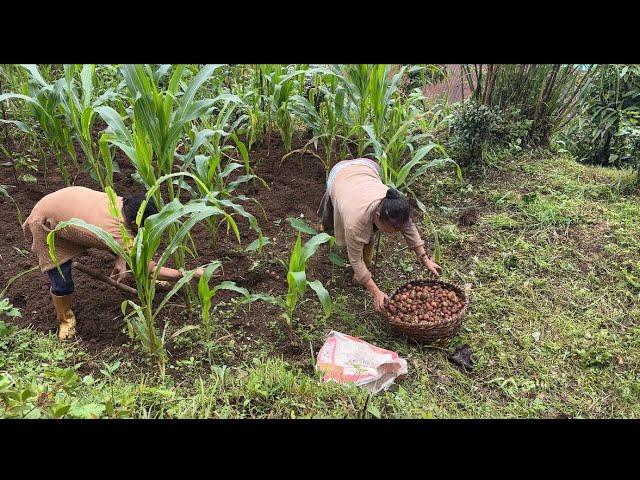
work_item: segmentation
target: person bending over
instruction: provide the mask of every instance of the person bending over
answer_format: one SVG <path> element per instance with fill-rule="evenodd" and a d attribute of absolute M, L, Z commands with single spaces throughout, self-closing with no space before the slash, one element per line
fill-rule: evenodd
<path fill-rule="evenodd" d="M 373 298 L 375 309 L 381 311 L 388 296 L 380 290 L 372 278 L 370 271 L 376 241 L 380 232 L 388 233 L 401 232 L 408 246 L 414 250 L 422 265 L 438 277 L 442 271 L 441 267 L 428 257 L 424 249 L 424 242 L 410 217 L 411 207 L 407 199 L 395 189 L 389 187 L 382 182 L 380 165 L 373 160 L 365 158 L 340 161 L 331 169 L 327 182 L 327 189 L 322 199 L 318 212 L 321 217 L 324 231 L 335 236 L 337 246 L 346 246 L 349 260 L 354 272 L 354 282 L 364 286 Z"/>
<path fill-rule="evenodd" d="M 75 336 L 76 332 L 76 318 L 71 308 L 74 285 L 72 277 L 72 258 L 86 253 L 87 249 L 92 248 L 113 252 L 99 238 L 83 228 L 70 226 L 55 233 L 55 250 L 58 263 L 54 263 L 49 255 L 46 237 L 61 222 L 77 218 L 102 229 L 114 237 L 119 244 L 124 247 L 120 226 L 123 224 L 133 238 L 137 232 L 138 227 L 135 222 L 138 211 L 145 198 L 145 194 L 138 194 L 125 197 L 117 197 L 117 205 L 122 213 L 123 221 L 113 217 L 109 210 L 109 200 L 106 193 L 79 186 L 72 186 L 50 193 L 37 202 L 22 227 L 26 237 L 28 231 L 32 238 L 31 250 L 37 256 L 41 271 L 47 273 L 50 281 L 50 290 L 59 326 L 58 336 L 62 340 Z M 127 268 L 125 259 L 118 256 L 111 273 L 119 284 L 127 277 Z M 161 266 L 158 276 L 159 280 L 174 282 L 182 278 L 182 272 Z M 141 221 L 158 212 L 151 202 L 146 205 Z M 154 262 L 149 263 L 149 272 L 155 272 L 156 266 Z M 198 268 L 195 277 L 199 278 L 203 273 L 203 268 Z"/>

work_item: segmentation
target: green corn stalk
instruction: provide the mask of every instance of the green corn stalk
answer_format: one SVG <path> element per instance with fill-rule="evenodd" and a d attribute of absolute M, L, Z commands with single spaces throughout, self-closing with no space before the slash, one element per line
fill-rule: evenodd
<path fill-rule="evenodd" d="M 184 179 L 174 182 L 179 192 L 186 189 L 193 199 L 208 195 L 210 191 L 214 191 L 219 206 L 232 215 L 239 215 L 247 219 L 251 228 L 261 237 L 261 231 L 254 216 L 250 214 L 238 202 L 254 200 L 242 195 L 236 195 L 235 190 L 241 185 L 247 182 L 259 180 L 266 186 L 265 182 L 253 173 L 249 160 L 248 151 L 245 144 L 239 140 L 233 131 L 238 124 L 243 121 L 243 117 L 236 119 L 233 124 L 229 124 L 238 101 L 238 97 L 228 96 L 224 98 L 225 102 L 219 112 L 214 123 L 204 120 L 205 130 L 192 130 L 190 137 L 191 146 L 186 154 L 177 156 L 182 162 L 181 170 L 191 172 L 200 181 L 193 189 Z M 217 237 L 218 223 L 210 218 L 209 225 L 212 236 L 212 245 L 214 248 Z M 232 173 L 243 168 L 245 173 L 232 180 L 230 178 Z M 243 164 L 233 161 L 232 153 L 241 156 Z M 234 141 L 234 145 L 224 143 L 230 138 Z M 206 191 L 202 190 L 198 185 L 207 185 Z M 197 151 L 203 151 L 206 155 L 199 155 Z"/>
<path fill-rule="evenodd" d="M 207 114 L 217 99 L 196 100 L 196 96 L 202 87 L 222 65 L 205 65 L 188 84 L 184 79 L 186 69 L 185 65 L 177 65 L 171 74 L 166 89 L 161 88 L 160 82 L 171 70 L 171 65 L 163 65 L 155 70 L 149 65 L 129 64 L 121 66 L 122 72 L 133 111 L 133 121 L 131 130 L 125 126 L 120 114 L 110 107 L 99 107 L 95 109 L 109 127 L 100 141 L 112 144 L 121 149 L 133 163 L 142 182 L 149 188 L 162 176 L 173 172 L 178 143 L 184 134 L 192 129 L 194 122 Z M 175 251 L 174 259 L 177 266 L 182 269 L 185 264 L 185 244 Z M 167 183 L 169 202 L 177 197 L 173 183 Z M 156 191 L 154 199 L 160 207 L 165 204 L 160 192 Z M 187 307 L 190 308 L 193 298 L 192 292 L 187 288 Z M 168 234 L 172 239 L 176 232 L 172 226 Z"/>
<path fill-rule="evenodd" d="M 209 284 L 212 276 L 215 271 L 222 266 L 221 262 L 215 261 L 204 269 L 204 274 L 200 277 L 198 285 L 198 294 L 200 301 L 201 317 L 204 329 L 203 339 L 206 344 L 210 344 L 212 332 L 211 316 L 212 298 L 221 290 L 231 290 L 242 294 L 247 299 L 250 297 L 249 293 L 245 288 L 239 287 L 234 282 L 226 281 L 220 283 L 211 288 Z"/>
<path fill-rule="evenodd" d="M 3 196 L 11 201 L 16 209 L 17 217 L 19 223 L 21 224 L 24 222 L 24 218 L 22 213 L 18 205 L 10 194 L 8 193 L 7 188 L 11 187 L 12 186 L 4 185 L 0 185 L 0 195 Z"/>
<path fill-rule="evenodd" d="M 269 110 L 269 123 L 272 119 L 281 135 L 282 140 L 287 151 L 291 150 L 293 134 L 293 119 L 289 106 L 290 100 L 300 82 L 300 77 L 304 78 L 305 66 L 300 66 L 290 73 L 285 66 L 272 66 L 269 73 L 263 74 L 266 81 L 266 100 Z M 270 137 L 271 125 L 268 125 L 268 134 Z"/>
<path fill-rule="evenodd" d="M 221 65 L 207 65 L 201 69 L 180 95 L 179 89 L 185 69 L 185 65 L 177 65 L 172 73 L 166 90 L 161 89 L 158 82 L 163 73 L 167 73 L 170 66 L 162 66 L 155 73 L 149 65 L 131 64 L 121 66 L 121 70 L 126 83 L 133 109 L 134 127 L 150 143 L 156 163 L 144 166 L 145 174 L 140 176 L 148 187 L 154 183 L 157 178 L 173 172 L 173 166 L 178 143 L 185 132 L 191 130 L 192 123 L 206 114 L 215 103 L 215 99 L 195 100 L 197 92 Z M 114 131 L 119 140 L 125 140 L 131 148 L 134 144 L 130 132 L 122 132 L 120 122 L 114 119 L 113 112 L 107 111 L 103 118 Z M 176 197 L 171 184 L 169 184 L 169 201 Z M 152 174 L 154 182 L 148 183 Z"/>
<path fill-rule="evenodd" d="M 294 95 L 291 99 L 289 106 L 292 112 L 304 122 L 312 131 L 313 137 L 301 150 L 306 151 L 309 145 L 314 144 L 317 150 L 318 141 L 323 145 L 324 157 L 316 156 L 324 166 L 327 177 L 329 172 L 336 162 L 333 155 L 337 139 L 348 140 L 341 133 L 345 128 L 345 118 L 346 114 L 345 89 L 339 83 L 334 73 L 320 71 L 326 74 L 316 76 L 317 82 L 323 82 L 317 87 L 321 100 L 317 102 L 308 99 L 300 95 Z M 301 151 L 297 150 L 285 155 L 283 159 L 292 154 Z"/>
<path fill-rule="evenodd" d="M 25 64 L 20 66 L 28 71 L 29 78 L 22 88 L 22 93 L 7 93 L 0 95 L 0 103 L 9 100 L 21 100 L 25 101 L 48 142 L 51 150 L 55 157 L 61 174 L 67 186 L 71 183 L 67 167 L 68 159 L 77 168 L 76 152 L 72 140 L 72 127 L 67 124 L 61 110 L 61 100 L 65 82 L 65 78 L 60 78 L 52 84 L 46 81 L 40 72 L 37 65 L 31 64 Z M 22 122 L 14 120 L 10 123 L 14 123 L 24 131 L 30 131 Z"/>
<path fill-rule="evenodd" d="M 333 246 L 335 238 L 325 233 L 317 233 L 303 245 L 299 232 L 291 252 L 289 260 L 287 276 L 288 292 L 283 296 L 273 296 L 262 294 L 254 294 L 249 296 L 246 301 L 252 301 L 261 300 L 279 307 L 284 310 L 282 315 L 290 331 L 293 326 L 294 313 L 300 301 L 304 297 L 308 287 L 314 290 L 322 306 L 325 318 L 330 317 L 332 310 L 331 296 L 319 280 L 309 280 L 306 275 L 306 268 L 308 260 L 314 255 L 321 244 L 328 243 Z M 310 227 L 303 225 L 303 231 L 307 231 Z M 299 228 L 293 223 L 294 228 Z"/>
<path fill-rule="evenodd" d="M 393 110 L 396 95 L 407 67 L 400 68 L 398 72 L 392 75 L 392 65 L 376 64 L 356 64 L 354 65 L 334 65 L 330 68 L 340 80 L 345 90 L 348 101 L 348 113 L 346 117 L 349 127 L 347 137 L 354 136 L 358 146 L 358 157 L 363 155 L 367 145 L 367 141 L 363 127 L 367 125 L 372 125 L 377 137 L 383 136 L 389 112 Z"/>
<path fill-rule="evenodd" d="M 387 184 L 402 191 L 412 192 L 410 187 L 423 175 L 433 168 L 447 164 L 453 164 L 457 176 L 461 181 L 462 177 L 461 169 L 458 164 L 448 157 L 435 159 L 428 161 L 424 159 L 433 149 L 445 156 L 447 154 L 441 144 L 431 143 L 414 147 L 412 138 L 407 136 L 401 139 L 405 144 L 408 155 L 407 160 L 391 155 L 396 137 L 392 138 L 386 146 L 376 136 L 371 126 L 364 126 L 363 130 L 368 134 L 370 143 L 374 148 L 374 155 L 381 165 L 383 176 L 383 181 Z M 400 128 L 398 135 L 406 131 Z"/>
<path fill-rule="evenodd" d="M 114 91 L 109 89 L 98 97 L 94 99 L 95 69 L 95 64 L 86 64 L 81 67 L 77 65 L 64 65 L 65 79 L 61 97 L 61 106 L 68 124 L 72 126 L 74 139 L 76 139 L 85 155 L 91 176 L 100 183 L 102 189 L 113 185 L 113 174 L 117 169 L 117 165 L 113 161 L 113 155 L 102 141 L 97 146 L 93 138 L 92 128 L 96 117 L 96 107 L 116 97 Z M 76 88 L 75 73 L 79 70 L 81 92 Z"/>

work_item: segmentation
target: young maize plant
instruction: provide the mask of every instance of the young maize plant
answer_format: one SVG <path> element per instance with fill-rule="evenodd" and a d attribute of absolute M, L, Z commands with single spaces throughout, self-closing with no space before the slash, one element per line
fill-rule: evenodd
<path fill-rule="evenodd" d="M 21 81 L 15 65 L 5 64 L 4 65 L 0 64 L 0 97 L 7 91 L 13 90 L 15 85 L 21 85 Z M 0 121 L 3 125 L 4 138 L 6 139 L 10 138 L 10 134 L 9 125 L 13 124 L 25 133 L 31 133 L 31 129 L 23 122 L 15 119 L 10 120 L 7 111 L 7 102 L 0 102 L 0 110 L 2 114 Z"/>
<path fill-rule="evenodd" d="M 416 201 L 421 210 L 425 211 L 425 207 L 410 187 L 423 175 L 433 168 L 450 163 L 454 166 L 458 179 L 462 180 L 462 174 L 459 165 L 453 160 L 447 157 L 444 147 L 438 143 L 433 142 L 426 144 L 418 145 L 413 137 L 408 135 L 406 125 L 399 129 L 386 145 L 376 137 L 372 127 L 368 125 L 363 127 L 369 137 L 369 142 L 374 148 L 374 156 L 380 164 L 383 172 L 383 182 L 399 190 L 410 194 Z M 425 158 L 433 149 L 446 158 L 437 158 L 430 161 Z M 396 142 L 401 142 L 401 149 L 397 148 Z M 405 161 L 405 151 L 408 158 Z"/>
<path fill-rule="evenodd" d="M 310 88 L 308 94 L 310 98 L 300 95 L 294 95 L 291 99 L 289 106 L 290 110 L 298 117 L 311 129 L 313 136 L 302 149 L 295 150 L 285 155 L 282 160 L 295 153 L 306 152 L 312 143 L 316 149 L 319 142 L 323 145 L 324 157 L 311 152 L 323 165 L 327 176 L 335 163 L 334 151 L 337 139 L 342 139 L 339 157 L 343 159 L 346 155 L 345 144 L 349 140 L 340 134 L 345 128 L 346 105 L 345 98 L 345 90 L 332 72 L 326 71 L 323 77 L 317 76 L 317 81 L 322 82 L 314 89 Z"/>
<path fill-rule="evenodd" d="M 11 187 L 13 186 L 5 185 L 0 185 L 0 196 L 2 196 L 10 200 L 13 204 L 16 209 L 18 221 L 21 225 L 24 221 L 23 215 L 18 205 L 11 195 L 9 193 L 6 189 Z"/>
<path fill-rule="evenodd" d="M 246 117 L 245 123 L 239 126 L 238 133 L 244 135 L 247 143 L 248 150 L 252 150 L 253 146 L 256 142 L 261 142 L 267 129 L 268 119 L 268 113 L 264 107 L 264 99 L 261 93 L 263 91 L 262 84 L 262 72 L 258 66 L 248 67 L 251 73 L 249 82 L 245 83 L 240 80 L 237 90 L 233 90 L 241 100 L 240 108 Z"/>
<path fill-rule="evenodd" d="M 325 233 L 318 233 L 302 222 L 290 223 L 299 231 L 289 259 L 287 276 L 288 292 L 285 296 L 274 296 L 262 294 L 254 294 L 249 296 L 246 301 L 252 301 L 261 300 L 284 309 L 282 316 L 291 331 L 293 326 L 294 313 L 300 301 L 305 295 L 308 287 L 314 290 L 322 306 L 326 318 L 330 317 L 332 310 L 332 301 L 328 292 L 319 280 L 309 281 L 306 275 L 307 262 L 322 244 L 327 243 L 332 246 L 335 241 L 334 237 Z M 303 246 L 301 238 L 302 231 L 309 233 L 313 232 L 313 236 Z"/>
<path fill-rule="evenodd" d="M 195 100 L 197 92 L 221 65 L 207 65 L 199 71 L 181 93 L 180 88 L 185 69 L 185 65 L 177 65 L 172 73 L 166 90 L 161 89 L 159 82 L 169 71 L 171 65 L 163 65 L 154 71 L 150 65 L 128 65 L 122 65 L 121 70 L 128 90 L 133 112 L 132 132 L 125 126 L 120 115 L 110 107 L 100 107 L 96 109 L 109 127 L 105 140 L 121 148 L 134 164 L 144 184 L 149 188 L 160 177 L 173 172 L 176 149 L 183 135 L 191 130 L 194 121 L 205 115 L 213 106 L 215 99 Z M 168 184 L 169 202 L 175 198 L 174 185 Z M 159 193 L 156 200 L 160 206 L 164 203 Z M 150 145 L 152 155 L 148 155 Z"/>
<path fill-rule="evenodd" d="M 124 78 L 132 107 L 133 119 L 131 130 L 125 126 L 120 114 L 106 105 L 95 109 L 109 127 L 101 139 L 101 145 L 112 144 L 121 149 L 134 164 L 140 181 L 148 187 L 154 185 L 161 176 L 173 173 L 177 147 L 183 135 L 191 130 L 195 121 L 205 115 L 215 103 L 215 99 L 195 100 L 198 91 L 221 65 L 206 65 L 187 83 L 182 80 L 186 70 L 185 65 L 176 65 L 164 90 L 161 85 L 161 81 L 170 71 L 172 65 L 163 65 L 155 70 L 149 65 L 132 64 L 122 65 L 121 71 Z M 175 251 L 174 259 L 179 269 L 185 266 L 185 245 Z M 169 182 L 167 186 L 169 202 L 177 197 L 173 183 Z M 154 199 L 159 208 L 165 204 L 160 191 L 156 189 Z M 190 309 L 193 295 L 187 287 L 187 304 Z M 175 226 L 170 226 L 169 237 L 173 238 L 176 234 Z"/>
<path fill-rule="evenodd" d="M 72 141 L 72 127 L 66 124 L 64 116 L 60 114 L 61 100 L 66 79 L 60 78 L 52 84 L 47 82 L 41 74 L 36 64 L 25 64 L 20 66 L 29 72 L 29 78 L 22 88 L 22 93 L 7 93 L 0 95 L 0 102 L 13 99 L 26 101 L 31 113 L 35 118 L 47 141 L 51 150 L 55 157 L 61 174 L 67 187 L 71 183 L 67 166 L 68 160 L 77 168 L 76 152 Z M 24 123 L 14 120 L 13 123 L 26 132 L 31 131 Z"/>
<path fill-rule="evenodd" d="M 206 128 L 202 130 L 193 129 L 189 136 L 190 146 L 185 155 L 176 154 L 177 158 L 182 161 L 181 170 L 189 172 L 200 181 L 193 187 L 187 183 L 183 177 L 175 181 L 178 194 L 183 190 L 187 190 L 192 198 L 202 198 L 214 194 L 218 207 L 233 215 L 239 215 L 247 219 L 251 228 L 261 237 L 261 231 L 255 217 L 249 213 L 237 202 L 253 201 L 260 205 L 256 200 L 242 195 L 236 195 L 235 190 L 246 182 L 259 180 L 268 188 L 267 183 L 254 174 L 250 164 L 246 146 L 233 132 L 239 123 L 245 120 L 244 115 L 234 120 L 233 125 L 229 123 L 233 117 L 240 98 L 230 95 L 222 95 L 218 98 L 224 102 L 213 122 L 209 121 L 213 116 L 203 120 L 203 124 Z M 213 218 L 208 221 L 212 237 L 212 247 L 215 247 L 219 225 Z M 232 180 L 230 179 L 231 173 L 243 168 L 245 173 Z M 235 161 L 231 154 L 239 155 L 242 159 L 242 164 Z M 234 141 L 235 145 L 226 144 L 229 138 Z M 202 189 L 199 185 L 207 185 L 207 190 Z M 198 154 L 199 150 L 206 154 Z"/>
<path fill-rule="evenodd" d="M 198 285 L 198 295 L 200 300 L 201 316 L 203 327 L 203 339 L 205 345 L 209 345 L 211 341 L 212 331 L 211 315 L 212 301 L 213 297 L 221 290 L 228 290 L 240 293 L 247 299 L 250 297 L 249 293 L 245 288 L 237 286 L 233 281 L 224 281 L 211 288 L 209 284 L 212 277 L 216 270 L 222 266 L 221 262 L 215 261 L 204 269 L 204 274 L 200 277 Z"/>
<path fill-rule="evenodd" d="M 288 67 L 280 65 L 269 65 L 269 70 L 263 74 L 266 81 L 264 85 L 264 94 L 268 111 L 267 137 L 270 138 L 273 123 L 279 131 L 286 151 L 291 150 L 294 127 L 292 114 L 289 108 L 289 102 L 295 91 L 301 89 L 304 83 L 304 75 L 307 69 L 304 65 Z M 266 67 L 261 64 L 261 68 Z"/>
<path fill-rule="evenodd" d="M 153 195 L 163 182 L 173 176 L 167 176 L 160 179 L 149 191 L 138 212 L 136 223 L 141 226 L 133 240 L 123 225 L 121 231 L 124 245 L 120 245 L 111 235 L 100 228 L 77 219 L 61 222 L 47 235 L 50 257 L 57 264 L 55 249 L 55 234 L 64 228 L 75 227 L 84 229 L 95 235 L 117 255 L 123 258 L 132 274 L 136 284 L 139 303 L 126 299 L 122 304 L 122 308 L 131 338 L 138 338 L 146 351 L 158 366 L 160 373 L 164 376 L 167 357 L 165 348 L 168 323 L 160 334 L 157 326 L 159 314 L 170 299 L 186 284 L 194 277 L 196 270 L 184 271 L 183 276 L 165 296 L 157 307 L 153 308 L 159 272 L 174 252 L 180 248 L 184 239 L 196 224 L 212 216 L 223 217 L 233 226 L 239 240 L 239 233 L 233 219 L 219 208 L 202 200 L 193 200 L 183 205 L 177 198 L 165 205 L 158 214 L 148 217 L 142 225 L 142 215 L 148 202 L 153 200 Z M 165 233 L 172 225 L 175 230 L 174 236 L 170 239 L 166 248 L 157 261 L 152 261 L 158 251 Z M 122 214 L 116 206 L 116 195 L 111 187 L 107 187 L 106 191 L 110 198 L 111 214 L 122 220 Z M 186 327 L 174 333 L 172 338 L 185 331 Z M 131 307 L 132 311 L 126 314 L 127 307 Z"/>
<path fill-rule="evenodd" d="M 65 81 L 61 97 L 61 106 L 68 124 L 72 126 L 74 139 L 76 139 L 85 155 L 91 177 L 100 183 L 102 189 L 113 185 L 113 171 L 119 171 L 117 164 L 113 161 L 113 155 L 103 140 L 97 149 L 93 137 L 93 127 L 96 117 L 96 108 L 106 102 L 115 98 L 115 92 L 109 89 L 98 97 L 94 99 L 95 71 L 95 64 L 85 64 L 81 67 L 77 65 L 64 65 Z M 76 89 L 75 73 L 80 70 L 80 81 L 81 93 Z"/>
<path fill-rule="evenodd" d="M 393 75 L 393 65 L 377 64 L 357 64 L 353 65 L 334 65 L 330 68 L 339 78 L 345 90 L 348 103 L 346 119 L 349 129 L 346 136 L 355 138 L 358 146 L 357 155 L 363 156 L 368 142 L 363 127 L 371 124 L 377 137 L 381 137 L 384 132 L 388 115 L 394 108 L 394 97 L 400 86 L 407 67 L 402 67 Z"/>

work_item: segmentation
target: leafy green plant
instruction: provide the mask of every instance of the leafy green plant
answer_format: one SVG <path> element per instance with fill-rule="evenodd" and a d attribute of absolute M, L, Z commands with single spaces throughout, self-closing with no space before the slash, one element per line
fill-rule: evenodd
<path fill-rule="evenodd" d="M 8 298 L 0 298 L 0 315 L 4 315 L 10 317 L 21 317 L 21 314 L 18 308 L 15 307 L 10 303 Z"/>
<path fill-rule="evenodd" d="M 331 296 L 319 280 L 308 280 L 306 273 L 307 263 L 321 245 L 325 243 L 333 245 L 335 238 L 325 233 L 318 233 L 302 222 L 302 227 L 298 222 L 291 225 L 300 230 L 292 249 L 287 267 L 287 277 L 288 293 L 283 296 L 274 296 L 262 294 L 255 294 L 248 296 L 248 301 L 261 300 L 277 306 L 284 310 L 282 315 L 288 327 L 292 328 L 295 311 L 300 301 L 305 295 L 308 287 L 314 290 L 322 306 L 326 318 L 331 315 L 332 309 Z M 302 244 L 300 231 L 313 232 L 315 233 L 306 243 Z"/>
<path fill-rule="evenodd" d="M 559 64 L 477 64 L 473 65 L 462 65 L 465 79 L 472 90 L 472 97 L 478 104 L 490 107 L 497 107 L 503 111 L 510 109 L 517 109 L 522 119 L 531 120 L 531 125 L 527 139 L 532 144 L 548 145 L 551 135 L 568 123 L 578 110 L 577 106 L 581 96 L 590 85 L 595 70 L 593 65 Z"/>
<path fill-rule="evenodd" d="M 77 141 L 85 156 L 91 176 L 100 183 L 102 188 L 113 185 L 113 173 L 118 170 L 118 166 L 114 162 L 112 153 L 104 141 L 97 146 L 93 136 L 93 127 L 96 117 L 96 108 L 115 97 L 113 90 L 109 89 L 95 99 L 95 65 L 91 64 L 81 65 L 64 65 L 65 79 L 61 93 L 61 100 L 60 105 L 68 123 L 72 128 L 73 136 Z M 79 71 L 81 91 L 77 89 L 75 74 Z"/>
<path fill-rule="evenodd" d="M 295 150 L 285 155 L 283 159 L 292 154 L 300 152 L 306 152 L 310 145 L 314 145 L 316 149 L 319 142 L 323 147 L 323 157 L 311 152 L 323 165 L 327 175 L 335 163 L 334 150 L 338 139 L 343 139 L 342 146 L 348 139 L 340 134 L 344 131 L 346 113 L 345 90 L 334 73 L 322 76 L 325 82 L 316 87 L 317 93 L 308 93 L 311 99 L 301 95 L 292 95 L 289 107 L 293 113 L 303 120 L 307 127 L 311 129 L 313 136 L 302 149 Z"/>
<path fill-rule="evenodd" d="M 181 95 L 179 89 L 185 70 L 185 65 L 177 65 L 172 73 L 166 91 L 160 87 L 159 80 L 169 72 L 171 65 L 163 65 L 154 71 L 150 65 L 122 65 L 121 70 L 128 90 L 133 112 L 132 132 L 125 126 L 119 113 L 109 106 L 100 107 L 95 109 L 109 127 L 104 140 L 121 148 L 134 164 L 142 181 L 147 187 L 151 187 L 161 176 L 172 173 L 177 145 L 184 133 L 191 130 L 192 123 L 212 108 L 215 99 L 195 100 L 196 93 L 221 65 L 205 65 L 187 86 Z M 171 182 L 168 191 L 170 202 L 176 197 Z M 163 205 L 162 197 L 158 194 L 155 199 L 159 205 Z"/>
<path fill-rule="evenodd" d="M 454 108 L 449 123 L 451 131 L 449 143 L 461 163 L 469 164 L 477 162 L 482 164 L 484 153 L 488 145 L 496 139 L 496 130 L 501 118 L 500 112 L 496 109 L 483 105 L 478 104 L 471 99 Z"/>
<path fill-rule="evenodd" d="M 378 64 L 355 64 L 353 65 L 332 65 L 331 69 L 338 78 L 345 90 L 345 95 L 348 101 L 347 115 L 345 116 L 349 129 L 346 136 L 353 137 L 358 146 L 357 151 L 358 156 L 363 156 L 368 142 L 363 126 L 371 125 L 376 138 L 384 138 L 388 117 L 395 107 L 398 90 L 407 67 L 403 66 L 394 74 L 392 65 Z"/>
<path fill-rule="evenodd" d="M 206 344 L 210 343 L 212 332 L 211 316 L 212 300 L 215 295 L 221 290 L 231 290 L 242 294 L 245 298 L 249 298 L 249 293 L 245 288 L 237 286 L 235 282 L 229 281 L 224 281 L 211 288 L 209 284 L 212 277 L 216 270 L 222 266 L 221 262 L 215 261 L 205 268 L 204 273 L 199 279 L 198 288 L 198 293 L 200 301 L 201 317 L 203 325 L 203 339 Z"/>
<path fill-rule="evenodd" d="M 296 90 L 303 82 L 305 70 L 304 66 L 293 66 L 290 68 L 280 65 L 260 65 L 263 77 L 266 81 L 264 83 L 264 93 L 268 110 L 267 121 L 267 136 L 270 137 L 271 131 L 271 124 L 273 123 L 279 131 L 286 151 L 291 150 L 293 134 L 293 119 L 289 105 L 290 101 Z"/>
<path fill-rule="evenodd" d="M 235 191 L 239 186 L 250 181 L 260 181 L 267 187 L 267 183 L 254 174 L 250 164 L 247 146 L 234 134 L 234 128 L 244 120 L 242 117 L 229 124 L 238 101 L 237 97 L 221 95 L 218 99 L 224 101 L 213 122 L 209 118 L 203 121 L 205 128 L 201 130 L 193 129 L 190 133 L 188 151 L 184 156 L 177 153 L 176 157 L 182 161 L 181 169 L 190 173 L 199 180 L 193 187 L 186 182 L 184 178 L 174 181 L 178 194 L 184 189 L 196 200 L 213 192 L 218 206 L 233 215 L 239 215 L 248 220 L 251 229 L 262 235 L 256 218 L 239 203 L 254 200 L 243 195 L 237 195 Z M 207 219 L 212 236 L 212 246 L 215 245 L 219 224 L 213 219 Z M 234 172 L 244 168 L 244 174 L 232 179 Z M 234 144 L 226 143 L 230 138 Z M 199 188 L 206 184 L 206 189 Z M 240 157 L 241 163 L 235 157 Z"/>
<path fill-rule="evenodd" d="M 0 412 L 2 417 L 9 418 L 64 418 L 68 415 L 74 403 L 72 399 L 81 383 L 79 376 L 73 368 L 53 368 L 45 371 L 41 381 L 34 379 L 27 384 L 15 381 L 11 375 L 4 373 L 0 376 L 0 399 L 4 405 L 4 411 Z"/>
<path fill-rule="evenodd" d="M 639 65 L 603 64 L 596 67 L 593 81 L 581 99 L 581 112 L 567 127 L 567 131 L 561 136 L 568 141 L 569 151 L 577 156 L 579 161 L 592 164 L 609 165 L 617 167 L 630 166 L 634 167 L 640 172 L 640 69 Z"/>
<path fill-rule="evenodd" d="M 413 136 L 407 135 L 405 129 L 399 129 L 385 146 L 376 136 L 370 125 L 363 128 L 367 133 L 374 151 L 374 156 L 380 164 L 382 171 L 382 178 L 385 183 L 401 191 L 407 192 L 413 196 L 421 210 L 425 211 L 425 207 L 413 192 L 412 187 L 417 180 L 432 169 L 447 164 L 452 164 L 455 169 L 458 179 L 463 178 L 459 165 L 450 158 L 446 157 L 446 152 L 443 146 L 435 142 L 420 145 L 416 139 L 422 137 L 422 135 Z M 437 152 L 442 158 L 427 159 L 431 151 Z"/>
<path fill-rule="evenodd" d="M 133 121 L 130 130 L 125 124 L 120 114 L 109 106 L 95 107 L 98 113 L 109 127 L 102 136 L 100 141 L 103 152 L 107 142 L 113 144 L 124 152 L 136 168 L 138 177 L 142 183 L 153 191 L 156 204 L 161 208 L 165 203 L 159 189 L 151 188 L 162 176 L 172 174 L 178 144 L 182 137 L 193 128 L 193 123 L 212 109 L 215 99 L 196 100 L 197 92 L 221 65 L 205 65 L 187 84 L 183 78 L 190 71 L 183 65 L 177 65 L 172 72 L 165 89 L 160 81 L 170 72 L 171 65 L 162 65 L 155 70 L 149 65 L 132 64 L 122 65 L 121 71 L 124 78 L 132 107 Z M 174 260 L 179 269 L 184 267 L 186 244 L 174 249 Z M 177 197 L 173 182 L 167 182 L 168 200 L 172 201 Z M 169 237 L 173 238 L 177 235 L 176 226 L 169 226 Z M 187 290 L 187 303 L 190 308 L 192 294 Z M 183 237 L 186 243 L 188 237 Z"/>
<path fill-rule="evenodd" d="M 8 193 L 7 188 L 9 188 L 13 186 L 5 185 L 0 185 L 0 194 L 11 201 L 16 209 L 18 221 L 21 225 L 24 221 L 24 219 L 21 211 L 18 205 L 10 194 Z"/>
<path fill-rule="evenodd" d="M 49 146 L 57 161 L 59 169 L 66 185 L 70 185 L 71 181 L 67 167 L 68 159 L 77 168 L 76 152 L 72 140 L 72 127 L 67 125 L 64 116 L 60 114 L 61 100 L 66 79 L 61 78 L 51 84 L 42 76 L 37 65 L 31 64 L 20 65 L 29 72 L 29 79 L 22 89 L 23 93 L 7 93 L 0 95 L 0 103 L 12 99 L 25 101 L 48 142 Z M 22 122 L 17 120 L 10 121 L 18 126 L 23 132 L 31 132 L 30 128 Z"/>

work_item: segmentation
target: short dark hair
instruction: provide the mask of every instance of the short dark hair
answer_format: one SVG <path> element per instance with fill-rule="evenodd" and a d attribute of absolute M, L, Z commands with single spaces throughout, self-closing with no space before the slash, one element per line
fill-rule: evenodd
<path fill-rule="evenodd" d="M 138 194 L 130 195 L 123 198 L 123 209 L 126 220 L 130 223 L 134 223 L 136 219 L 139 210 L 146 196 L 143 192 Z M 142 217 L 142 225 L 147 217 L 159 213 L 152 198 L 146 205 L 146 207 Z"/>
<path fill-rule="evenodd" d="M 380 214 L 380 220 L 385 224 L 397 229 L 403 228 L 410 220 L 411 207 L 407 199 L 398 191 L 394 188 L 390 187 L 381 203 Z"/>

